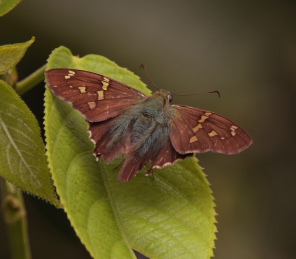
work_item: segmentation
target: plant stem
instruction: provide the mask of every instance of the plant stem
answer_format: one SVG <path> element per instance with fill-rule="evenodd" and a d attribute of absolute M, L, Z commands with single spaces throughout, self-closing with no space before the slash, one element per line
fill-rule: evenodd
<path fill-rule="evenodd" d="M 40 68 L 24 79 L 18 82 L 15 87 L 16 92 L 20 95 L 21 95 L 32 89 L 36 85 L 44 80 L 44 74 L 46 66 L 47 65 L 45 65 Z"/>
<path fill-rule="evenodd" d="M 2 178 L 0 178 L 0 185 L 2 209 L 3 216 L 6 226 L 9 238 L 11 257 L 13 259 L 31 259 L 31 254 L 27 226 L 27 220 L 25 207 L 21 190 L 16 187 L 12 184 L 6 181 Z"/>

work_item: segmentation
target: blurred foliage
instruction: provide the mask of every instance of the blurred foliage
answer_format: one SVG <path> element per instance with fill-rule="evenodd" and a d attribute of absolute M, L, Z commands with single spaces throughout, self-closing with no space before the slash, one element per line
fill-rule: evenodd
<path fill-rule="evenodd" d="M 9 12 L 10 11 L 18 4 L 22 1 L 20 0 L 2 0 L 0 3 L 0 16 L 2 16 Z"/>

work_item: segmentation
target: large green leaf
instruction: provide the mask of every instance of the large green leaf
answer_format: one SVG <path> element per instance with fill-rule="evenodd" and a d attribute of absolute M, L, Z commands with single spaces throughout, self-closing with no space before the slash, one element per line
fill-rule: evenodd
<path fill-rule="evenodd" d="M 211 257 L 215 236 L 215 215 L 213 199 L 209 185 L 197 162 L 197 158 L 190 158 L 159 170 L 154 170 L 154 178 L 145 176 L 140 172 L 132 181 L 121 183 L 117 182 L 119 166 L 122 159 L 117 159 L 108 165 L 101 159 L 98 163 L 92 154 L 94 146 L 89 139 L 86 122 L 81 115 L 68 104 L 56 97 L 47 89 L 46 94 L 46 114 L 45 119 L 48 159 L 56 188 L 69 219 L 81 240 L 94 258 L 135 258 L 132 249 L 137 250 L 149 257 L 158 259 L 167 258 L 198 258 L 203 259 Z M 59 67 L 64 67 L 88 70 L 109 76 L 132 86 L 148 94 L 149 92 L 137 76 L 107 59 L 97 55 L 89 55 L 82 58 L 73 57 L 70 51 L 64 47 L 60 47 L 51 54 L 48 63 L 48 69 Z"/>
<path fill-rule="evenodd" d="M 0 74 L 4 73 L 15 66 L 22 58 L 30 46 L 35 40 L 34 36 L 32 39 L 26 42 L 6 45 L 0 46 Z"/>
<path fill-rule="evenodd" d="M 40 135 L 40 129 L 37 120 L 26 105 L 9 85 L 0 80 L 0 167 L 0 173 L 4 178 L 18 186 L 22 189 L 32 194 L 45 199 L 58 206 L 59 204 L 54 192 L 51 179 L 47 165 L 44 145 Z"/>

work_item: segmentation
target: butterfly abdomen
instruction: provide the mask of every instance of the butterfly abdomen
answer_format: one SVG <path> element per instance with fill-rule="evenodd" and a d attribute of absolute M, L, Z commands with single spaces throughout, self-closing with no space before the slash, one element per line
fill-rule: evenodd
<path fill-rule="evenodd" d="M 132 135 L 131 139 L 133 139 L 135 143 L 131 142 L 130 148 L 126 152 L 126 160 L 124 165 L 120 172 L 119 181 L 125 181 L 129 180 L 135 176 L 142 168 L 145 165 L 152 161 L 154 161 L 161 155 L 161 151 L 169 140 L 169 129 L 154 121 L 151 121 L 150 125 L 146 129 L 137 125 L 138 119 L 132 129 Z"/>
<path fill-rule="evenodd" d="M 169 124 L 167 123 L 169 119 L 164 112 L 163 101 L 162 99 L 147 98 L 141 105 L 136 105 L 127 112 L 129 117 L 134 118 L 129 127 L 130 136 L 129 139 L 130 143 L 127 143 L 128 148 L 126 150 L 126 160 L 124 165 L 120 172 L 120 181 L 125 181 L 130 179 L 136 175 L 142 168 L 145 165 L 151 161 L 154 161 L 160 154 L 161 149 L 164 147 L 169 140 Z"/>

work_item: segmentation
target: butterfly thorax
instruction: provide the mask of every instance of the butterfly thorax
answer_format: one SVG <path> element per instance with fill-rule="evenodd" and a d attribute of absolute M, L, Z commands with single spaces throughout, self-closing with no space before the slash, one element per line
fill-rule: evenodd
<path fill-rule="evenodd" d="M 156 92 L 151 96 L 141 99 L 137 103 L 130 107 L 121 115 L 114 119 L 110 134 L 110 141 L 106 148 L 106 153 L 118 154 L 119 153 L 134 153 L 137 159 L 147 156 L 148 160 L 153 160 L 153 157 L 157 156 L 160 150 L 169 138 L 171 114 L 170 97 L 170 93 L 167 91 L 161 90 Z"/>
<path fill-rule="evenodd" d="M 144 116 L 152 118 L 159 124 L 168 123 L 169 120 L 171 116 L 171 108 L 170 103 L 172 98 L 170 92 L 166 90 L 162 90 L 157 91 L 152 95 L 143 99 L 139 104 L 134 107 L 135 109 L 136 110 L 143 114 Z"/>

